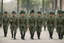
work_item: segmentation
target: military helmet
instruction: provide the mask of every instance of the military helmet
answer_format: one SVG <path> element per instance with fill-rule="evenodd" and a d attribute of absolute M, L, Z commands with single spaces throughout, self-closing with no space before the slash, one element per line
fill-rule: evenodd
<path fill-rule="evenodd" d="M 35 11 L 33 10 L 31 10 L 30 14 L 35 13 Z"/>
<path fill-rule="evenodd" d="M 61 11 L 61 14 L 64 14 L 64 11 Z"/>
<path fill-rule="evenodd" d="M 21 10 L 20 14 L 26 14 L 24 13 L 26 12 Z"/>
<path fill-rule="evenodd" d="M 36 13 L 41 14 L 40 10 L 39 12 Z"/>
<path fill-rule="evenodd" d="M 60 10 L 58 10 L 58 14 L 61 14 L 62 11 Z"/>
<path fill-rule="evenodd" d="M 16 12 L 14 11 L 12 11 L 12 15 L 13 13 L 16 14 Z"/>

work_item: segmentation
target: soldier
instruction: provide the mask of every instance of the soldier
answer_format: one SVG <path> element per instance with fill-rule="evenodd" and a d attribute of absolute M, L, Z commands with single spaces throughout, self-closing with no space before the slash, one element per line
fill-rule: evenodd
<path fill-rule="evenodd" d="M 37 28 L 36 28 L 38 40 L 39 38 L 40 40 L 40 36 L 42 28 L 43 20 L 41 14 L 41 12 L 38 12 L 38 16 L 36 20 L 37 24 Z"/>
<path fill-rule="evenodd" d="M 62 34 L 64 30 L 63 29 L 63 18 L 61 13 L 61 9 L 59 12 L 58 10 L 58 18 L 56 19 L 57 21 L 57 26 L 56 30 L 58 34 L 58 38 L 60 39 L 64 38 L 61 36 L 64 34 Z"/>
<path fill-rule="evenodd" d="M 44 23 L 43 21 L 44 28 L 44 31 L 46 31 L 46 27 L 47 21 L 46 13 L 44 13 L 43 15 L 43 19 Z"/>
<path fill-rule="evenodd" d="M 34 39 L 33 36 L 34 38 L 35 28 L 35 21 L 36 19 L 34 15 L 34 11 L 33 9 L 30 13 L 29 24 L 29 29 L 31 37 L 29 38 Z"/>
<path fill-rule="evenodd" d="M 3 25 L 4 37 L 7 37 L 7 33 L 9 24 L 9 19 L 8 14 L 5 10 L 3 17 Z"/>
<path fill-rule="evenodd" d="M 12 38 L 16 39 L 16 36 L 18 24 L 18 20 L 16 16 L 16 12 L 14 10 L 12 13 L 12 17 L 10 19 L 10 26 L 12 37 Z"/>
<path fill-rule="evenodd" d="M 2 25 L 2 14 L 0 12 L 0 28 Z"/>
<path fill-rule="evenodd" d="M 20 29 L 21 39 L 23 39 L 24 41 L 25 37 L 24 39 L 25 35 L 25 34 L 27 30 L 27 18 L 25 16 L 25 12 L 23 11 L 20 12 L 19 23 L 19 27 Z"/>
<path fill-rule="evenodd" d="M 63 40 L 64 30 L 64 11 L 61 12 L 63 16 L 62 20 L 63 26 L 63 31 L 61 35 L 61 36 Z"/>
<path fill-rule="evenodd" d="M 49 34 L 49 36 L 52 40 L 53 39 L 52 34 L 53 36 L 54 26 L 55 25 L 54 18 L 54 13 L 52 12 L 50 12 L 50 15 L 47 20 L 47 26 Z"/>

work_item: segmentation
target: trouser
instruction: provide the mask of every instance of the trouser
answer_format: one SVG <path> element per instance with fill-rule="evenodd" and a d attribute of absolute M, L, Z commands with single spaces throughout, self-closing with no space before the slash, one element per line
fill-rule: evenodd
<path fill-rule="evenodd" d="M 25 35 L 26 32 L 22 31 L 21 32 L 21 39 L 24 39 Z"/>
<path fill-rule="evenodd" d="M 52 40 L 53 38 L 53 36 L 52 38 L 53 34 L 52 32 L 49 32 L 49 36 Z"/>
<path fill-rule="evenodd" d="M 8 27 L 7 26 L 3 26 L 4 36 L 4 37 L 8 37 L 7 36 Z"/>
<path fill-rule="evenodd" d="M 34 36 L 34 32 L 30 32 L 31 38 L 31 39 L 35 39 L 33 38 Z"/>
<path fill-rule="evenodd" d="M 17 29 L 11 29 L 12 38 L 16 39 L 16 35 Z"/>
<path fill-rule="evenodd" d="M 37 32 L 37 36 L 39 40 L 40 38 L 40 36 L 41 32 Z"/>
<path fill-rule="evenodd" d="M 0 24 L 0 28 L 2 25 L 3 24 Z"/>
<path fill-rule="evenodd" d="M 58 33 L 59 40 L 60 39 L 64 38 L 63 37 L 63 33 Z"/>

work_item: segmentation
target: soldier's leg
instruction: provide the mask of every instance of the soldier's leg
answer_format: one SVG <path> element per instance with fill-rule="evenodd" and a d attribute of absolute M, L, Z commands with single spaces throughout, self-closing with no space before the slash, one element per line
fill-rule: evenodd
<path fill-rule="evenodd" d="M 4 36 L 5 38 L 5 26 L 3 24 L 3 28 Z"/>
<path fill-rule="evenodd" d="M 20 32 L 21 36 L 21 40 L 22 38 L 22 31 Z"/>
<path fill-rule="evenodd" d="M 21 32 L 21 39 L 23 39 L 23 36 L 24 32 L 22 30 Z"/>
<path fill-rule="evenodd" d="M 7 37 L 7 29 L 5 32 L 5 37 Z"/>
<path fill-rule="evenodd" d="M 0 24 L 0 29 L 2 25 L 3 24 Z"/>
<path fill-rule="evenodd" d="M 60 39 L 64 38 L 63 37 L 63 33 L 60 34 Z"/>
<path fill-rule="evenodd" d="M 35 38 L 33 38 L 34 34 L 34 33 L 32 29 L 33 29 L 33 27 L 29 27 L 31 37 L 29 38 L 33 39 Z"/>
<path fill-rule="evenodd" d="M 59 32 L 58 34 L 59 40 L 61 36 Z"/>
<path fill-rule="evenodd" d="M 40 33 L 42 32 L 37 32 L 37 36 L 39 40 L 40 38 Z"/>
<path fill-rule="evenodd" d="M 4 33 L 4 37 L 7 37 L 7 30 L 6 26 L 3 27 Z"/>
<path fill-rule="evenodd" d="M 34 32 L 30 32 L 31 37 L 29 38 L 34 39 L 33 36 L 34 38 Z"/>
<path fill-rule="evenodd" d="M 51 39 L 53 39 L 53 36 L 52 38 L 53 34 L 51 31 Z"/>
<path fill-rule="evenodd" d="M 16 39 L 16 35 L 17 29 L 14 29 L 14 39 Z"/>
<path fill-rule="evenodd" d="M 11 34 L 13 39 L 13 29 L 11 29 Z"/>
<path fill-rule="evenodd" d="M 33 36 L 34 38 L 34 34 L 35 32 L 32 33 L 32 37 L 34 40 Z"/>
<path fill-rule="evenodd" d="M 8 27 L 9 26 L 6 26 L 6 30 L 5 35 L 7 38 Z"/>
<path fill-rule="evenodd" d="M 22 32 L 22 39 L 25 40 L 25 37 L 24 39 L 25 35 L 25 32 Z"/>
<path fill-rule="evenodd" d="M 5 34 L 5 28 L 3 28 L 4 33 L 4 37 L 6 37 Z"/>
<path fill-rule="evenodd" d="M 30 31 L 31 38 L 30 36 L 31 40 L 32 38 L 32 32 Z"/>
<path fill-rule="evenodd" d="M 52 35 L 54 34 L 50 32 L 49 33 L 50 36 L 48 36 L 52 39 L 53 39 Z"/>

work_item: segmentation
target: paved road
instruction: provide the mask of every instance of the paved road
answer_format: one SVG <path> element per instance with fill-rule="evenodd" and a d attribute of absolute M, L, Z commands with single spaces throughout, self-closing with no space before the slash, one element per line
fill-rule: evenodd
<path fill-rule="evenodd" d="M 3 34 L 3 30 L 4 29 L 0 28 L 0 43 L 64 43 L 64 39 L 60 40 L 58 38 L 56 31 L 54 31 L 53 38 L 54 39 L 50 39 L 49 36 L 48 31 L 44 31 L 42 27 L 41 39 L 39 41 L 37 38 L 36 31 L 35 33 L 34 40 L 31 40 L 30 37 L 29 31 L 27 31 L 25 38 L 25 40 L 21 40 L 20 35 L 19 29 L 18 29 L 16 38 L 18 38 L 16 40 L 12 39 L 11 36 L 10 29 L 8 29 L 8 32 L 7 37 L 4 37 Z"/>

